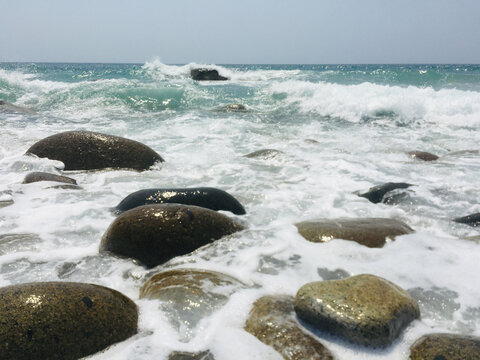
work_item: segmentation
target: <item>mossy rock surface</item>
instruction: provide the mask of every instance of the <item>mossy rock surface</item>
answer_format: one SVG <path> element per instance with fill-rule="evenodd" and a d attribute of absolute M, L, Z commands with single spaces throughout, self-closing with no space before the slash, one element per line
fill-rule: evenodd
<path fill-rule="evenodd" d="M 478 337 L 450 334 L 429 334 L 420 338 L 412 345 L 411 349 L 410 360 L 469 360 L 480 359 L 480 338 Z"/>
<path fill-rule="evenodd" d="M 372 275 L 363 274 L 342 280 L 334 280 L 309 283 L 300 288 L 296 295 L 295 310 L 299 318 L 316 328 L 339 336 L 355 343 L 375 347 L 384 347 L 389 345 L 412 320 L 419 318 L 420 314 L 418 305 L 407 292 L 396 285 L 382 278 Z"/>
<path fill-rule="evenodd" d="M 36 182 L 45 181 L 59 182 L 68 184 L 72 184 L 77 185 L 77 181 L 74 179 L 69 177 L 43 172 L 34 172 L 27 174 L 25 178 L 24 179 L 23 184 L 27 184 Z"/>
<path fill-rule="evenodd" d="M 50 136 L 39 141 L 33 145 L 27 150 L 27 154 L 32 154 L 42 158 L 47 158 L 63 162 L 65 166 L 65 170 L 94 170 L 111 168 L 116 169 L 131 169 L 141 171 L 148 169 L 157 162 L 162 162 L 163 158 L 149 147 L 139 142 L 124 138 L 100 133 L 85 131 L 70 131 Z"/>
<path fill-rule="evenodd" d="M 379 248 L 384 246 L 387 238 L 395 239 L 395 236 L 412 233 L 414 231 L 408 225 L 397 220 L 386 218 L 362 218 L 358 219 L 342 218 L 337 219 L 321 219 L 302 222 L 295 224 L 300 234 L 307 240 L 313 242 L 327 242 L 333 239 L 341 239 L 354 241 L 365 246 L 375 248 Z"/>
<path fill-rule="evenodd" d="M 47 282 L 43 283 L 27 283 L 0 288 L 0 359 L 30 360 L 35 359 L 63 360 L 78 359 L 102 350 L 110 345 L 124 340 L 137 333 L 138 312 L 135 303 L 117 291 L 104 287 L 92 284 L 57 282 Z"/>
<path fill-rule="evenodd" d="M 227 216 L 212 210 L 195 206 L 175 204 L 160 204 L 158 205 L 147 205 L 134 208 L 123 213 L 116 218 L 108 228 L 101 241 L 100 251 L 107 251 L 122 256 L 136 259 L 148 267 L 153 267 L 163 263 L 177 256 L 187 254 L 222 237 L 243 229 L 244 227 Z"/>
<path fill-rule="evenodd" d="M 255 336 L 262 342 L 272 347 L 281 354 L 284 359 L 293 360 L 302 360 L 306 359 L 317 360 L 332 360 L 333 356 L 328 349 L 312 336 L 303 331 L 294 316 L 294 298 L 290 296 L 264 296 L 255 302 L 245 326 L 245 330 Z"/>

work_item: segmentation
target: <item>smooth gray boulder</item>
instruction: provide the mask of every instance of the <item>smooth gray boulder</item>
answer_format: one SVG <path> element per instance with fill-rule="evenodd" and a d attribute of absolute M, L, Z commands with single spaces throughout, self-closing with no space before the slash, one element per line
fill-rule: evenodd
<path fill-rule="evenodd" d="M 333 356 L 327 348 L 312 336 L 303 330 L 295 318 L 294 305 L 293 307 L 294 298 L 290 296 L 264 296 L 255 302 L 246 323 L 245 330 L 253 335 L 265 344 L 272 347 L 281 354 L 284 359 L 291 360 L 333 360 Z"/>
<path fill-rule="evenodd" d="M 85 131 L 70 131 L 50 136 L 32 145 L 25 154 L 35 155 L 41 158 L 47 158 L 62 161 L 65 165 L 65 170 L 95 170 L 111 168 L 116 169 L 131 169 L 139 171 L 146 170 L 156 163 L 164 161 L 162 157 L 146 145 L 136 141 L 116 136 L 93 132 Z"/>
<path fill-rule="evenodd" d="M 393 342 L 403 329 L 413 320 L 419 318 L 420 314 L 418 305 L 407 292 L 396 285 L 382 278 L 373 275 L 363 274 L 340 280 L 333 280 L 308 283 L 300 288 L 297 293 L 294 307 L 299 318 L 315 328 L 336 335 L 352 342 L 374 347 L 384 347 Z"/>
<path fill-rule="evenodd" d="M 453 334 L 445 334 L 440 333 L 436 334 L 429 334 L 424 336 L 419 339 L 412 345 L 409 360 L 471 360 L 480 359 L 480 338 L 477 337 Z"/>
<path fill-rule="evenodd" d="M 233 196 L 222 190 L 214 188 L 203 187 L 197 188 L 157 188 L 140 190 L 129 195 L 120 202 L 116 207 L 116 212 L 120 213 L 142 205 L 170 203 L 177 203 L 187 205 L 193 205 L 202 207 L 217 211 L 219 210 L 230 211 L 235 214 L 242 215 L 246 213 L 244 207 Z"/>
<path fill-rule="evenodd" d="M 65 360 L 79 359 L 102 350 L 110 345 L 124 340 L 137 333 L 138 312 L 135 303 L 117 291 L 101 286 L 90 284 L 59 282 L 47 282 L 43 283 L 27 283 L 0 288 L 0 359 L 30 360 L 34 359 Z"/>
<path fill-rule="evenodd" d="M 153 267 L 163 263 L 177 256 L 187 254 L 222 237 L 243 229 L 241 225 L 225 215 L 209 209 L 190 205 L 172 204 L 154 204 L 137 207 L 120 214 L 111 224 L 104 235 L 100 245 L 100 252 L 108 251 L 114 254 L 135 259 L 148 267 Z"/>
<path fill-rule="evenodd" d="M 69 177 L 43 172 L 34 172 L 27 174 L 24 179 L 23 184 L 27 184 L 36 182 L 45 181 L 59 182 L 69 184 L 77 185 L 77 181 L 74 179 Z"/>
<path fill-rule="evenodd" d="M 393 239 L 397 236 L 411 233 L 414 231 L 408 225 L 397 220 L 386 218 L 361 218 L 357 219 L 343 218 L 337 219 L 321 219 L 302 222 L 295 224 L 300 234 L 307 240 L 313 242 L 327 242 L 333 239 L 341 239 L 354 241 L 362 245 L 373 248 L 384 247 L 387 238 Z"/>
<path fill-rule="evenodd" d="M 190 73 L 191 76 L 193 80 L 202 81 L 223 81 L 228 80 L 228 78 L 223 76 L 219 75 L 218 71 L 214 69 L 200 68 L 196 68 L 198 69 L 192 69 Z"/>

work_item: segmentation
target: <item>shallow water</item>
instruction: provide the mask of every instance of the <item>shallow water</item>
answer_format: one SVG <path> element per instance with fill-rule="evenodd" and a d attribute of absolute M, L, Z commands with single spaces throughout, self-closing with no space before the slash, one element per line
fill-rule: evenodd
<path fill-rule="evenodd" d="M 262 65 L 214 66 L 231 81 L 197 83 L 188 78 L 189 70 L 199 64 L 173 66 L 154 61 L 139 65 L 117 64 L 0 64 L 0 99 L 36 110 L 37 115 L 0 112 L 0 201 L 14 204 L 0 208 L 0 235 L 30 234 L 13 243 L 9 237 L 0 238 L 0 286 L 26 282 L 56 280 L 90 282 L 115 288 L 133 299 L 140 308 L 140 334 L 90 359 L 163 359 L 173 350 L 194 351 L 210 349 L 217 359 L 281 359 L 277 353 L 243 330 L 252 303 L 263 294 L 294 294 L 304 283 L 365 273 L 381 276 L 409 291 L 419 302 L 423 318 L 412 323 L 393 345 L 382 351 L 352 345 L 325 334 L 316 334 L 338 359 L 408 359 L 408 347 L 421 335 L 432 332 L 450 332 L 480 335 L 479 243 L 460 238 L 479 235 L 477 229 L 449 220 L 480 211 L 478 189 L 480 173 L 480 66 L 292 66 Z M 214 186 L 233 194 L 246 208 L 247 216 L 228 214 L 249 228 L 154 269 L 181 267 L 211 269 L 235 277 L 247 285 L 231 294 L 227 303 L 191 327 L 178 327 L 157 301 L 139 300 L 139 289 L 152 272 L 128 260 L 97 253 L 101 237 L 115 216 L 110 210 L 130 193 L 144 188 Z M 23 155 L 32 144 L 47 136 L 67 130 L 91 130 L 127 137 L 147 144 L 165 158 L 166 162 L 142 173 L 126 171 L 61 172 L 62 163 Z M 417 231 L 388 242 L 383 249 L 372 249 L 342 239 L 319 245 L 303 240 L 293 224 L 305 220 L 337 217 L 391 217 L 405 222 Z M 407 182 L 413 184 L 393 205 L 374 204 L 354 193 L 385 182 Z M 76 179 L 82 190 L 50 188 L 54 183 L 22 184 L 24 176 L 31 171 L 61 173 Z M 441 157 L 433 163 L 411 159 L 406 152 L 413 150 L 429 151 Z M 224 112 L 217 109 L 231 103 L 245 104 L 248 112 Z M 251 158 L 242 156 L 261 149 L 276 149 L 274 156 Z"/>

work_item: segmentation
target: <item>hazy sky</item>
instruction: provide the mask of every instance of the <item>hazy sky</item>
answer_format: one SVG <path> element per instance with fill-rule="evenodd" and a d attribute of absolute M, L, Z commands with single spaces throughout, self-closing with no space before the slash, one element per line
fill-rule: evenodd
<path fill-rule="evenodd" d="M 156 58 L 166 63 L 451 63 L 480 63 L 480 0 L 239 0 L 235 1 L 223 0 L 128 0 L 0 0 L 0 61 L 83 62 L 143 62 Z"/>

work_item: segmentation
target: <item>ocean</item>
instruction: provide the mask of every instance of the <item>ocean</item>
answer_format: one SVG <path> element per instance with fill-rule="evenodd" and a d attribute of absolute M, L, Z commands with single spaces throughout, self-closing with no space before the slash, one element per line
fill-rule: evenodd
<path fill-rule="evenodd" d="M 206 64 L 168 65 L 155 60 L 140 64 L 0 63 L 0 99 L 33 110 L 37 113 L 0 112 L 0 203 L 8 206 L 0 207 L 0 235 L 27 234 L 22 241 L 0 243 L 0 286 L 39 281 L 66 281 L 94 283 L 116 289 L 134 300 L 140 309 L 139 334 L 88 359 L 166 359 L 170 351 L 200 351 L 209 349 L 217 360 L 282 359 L 279 354 L 242 329 L 254 301 L 265 294 L 294 295 L 302 285 L 338 274 L 371 274 L 383 277 L 405 289 L 420 303 L 421 319 L 412 322 L 391 346 L 379 350 L 354 345 L 329 335 L 318 333 L 318 339 L 339 359 L 407 359 L 410 345 L 423 334 L 438 332 L 480 335 L 480 244 L 478 228 L 456 223 L 451 219 L 480 211 L 480 65 L 207 65 L 231 80 L 219 82 L 192 81 L 189 70 Z M 98 253 L 100 240 L 115 216 L 111 209 L 130 193 L 147 188 L 201 187 L 215 187 L 229 192 L 245 206 L 246 216 L 223 212 L 248 228 L 151 270 L 125 259 Z M 144 143 L 160 154 L 166 161 L 144 172 L 124 170 L 84 171 L 61 171 L 63 163 L 24 155 L 32 144 L 50 135 L 71 130 L 90 130 L 124 137 Z M 189 268 L 213 270 L 235 277 L 247 285 L 230 294 L 227 303 L 196 323 L 180 325 L 154 300 L 139 299 L 139 289 L 153 272 L 172 268 Z M 384 217 L 403 221 L 416 231 L 388 241 L 383 248 L 369 248 L 352 241 L 335 239 L 325 243 L 308 243 L 293 224 L 319 218 L 357 218 Z M 389 203 L 372 203 L 357 194 L 389 181 L 414 184 Z M 33 171 L 46 171 L 76 178 L 81 190 L 53 188 L 51 183 L 22 184 L 25 175 Z M 423 150 L 440 156 L 430 163 L 409 157 L 408 151 Z M 227 104 L 244 104 L 246 111 L 223 111 Z M 277 150 L 255 158 L 243 156 L 261 149 Z"/>

